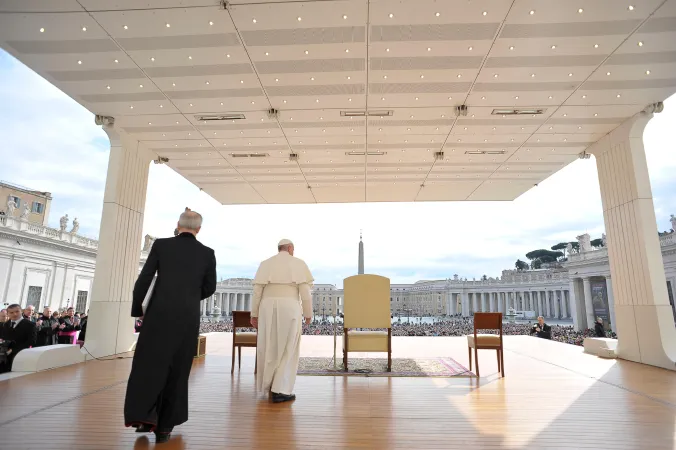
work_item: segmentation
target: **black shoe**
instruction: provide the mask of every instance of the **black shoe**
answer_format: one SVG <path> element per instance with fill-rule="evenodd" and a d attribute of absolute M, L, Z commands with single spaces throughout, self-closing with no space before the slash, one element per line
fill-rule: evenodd
<path fill-rule="evenodd" d="M 296 399 L 296 395 L 294 394 L 289 395 L 277 393 L 272 392 L 272 402 L 275 403 L 280 403 L 285 402 L 292 401 Z"/>
<path fill-rule="evenodd" d="M 136 427 L 136 432 L 139 433 L 148 433 L 152 431 L 153 426 L 149 424 L 140 424 L 140 425 Z"/>
<path fill-rule="evenodd" d="M 156 444 L 165 443 L 169 441 L 171 437 L 171 433 L 163 433 L 157 432 L 155 433 L 156 437 Z"/>

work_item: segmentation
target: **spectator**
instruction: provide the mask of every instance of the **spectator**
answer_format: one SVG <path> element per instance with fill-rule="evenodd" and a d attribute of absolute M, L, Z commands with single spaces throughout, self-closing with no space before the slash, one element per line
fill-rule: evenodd
<path fill-rule="evenodd" d="M 11 371 L 13 361 L 17 354 L 24 349 L 29 348 L 35 344 L 37 336 L 37 329 L 35 324 L 29 320 L 23 318 L 20 305 L 16 304 L 12 304 L 7 309 L 9 320 L 3 324 L 0 330 L 0 339 L 8 344 L 7 355 L 7 361 L 4 366 L 0 371 Z"/>
<path fill-rule="evenodd" d="M 74 308 L 69 307 L 64 315 L 59 319 L 60 325 L 59 324 L 58 343 L 61 344 L 75 344 L 75 332 L 80 330 L 80 319 L 74 315 Z"/>
<path fill-rule="evenodd" d="M 36 321 L 37 333 L 37 339 L 36 346 L 42 346 L 53 345 L 57 343 L 57 336 L 59 324 L 59 320 L 57 318 L 53 318 L 50 307 L 45 307 L 42 316 Z"/>
<path fill-rule="evenodd" d="M 605 337 L 605 331 L 603 323 L 603 319 L 600 317 L 598 317 L 594 326 L 595 333 L 596 337 Z"/>
<path fill-rule="evenodd" d="M 28 305 L 23 311 L 23 318 L 35 322 L 34 317 L 35 307 L 32 305 Z"/>
<path fill-rule="evenodd" d="M 8 320 L 7 311 L 6 309 L 1 309 L 0 312 L 0 324 L 2 324 Z"/>

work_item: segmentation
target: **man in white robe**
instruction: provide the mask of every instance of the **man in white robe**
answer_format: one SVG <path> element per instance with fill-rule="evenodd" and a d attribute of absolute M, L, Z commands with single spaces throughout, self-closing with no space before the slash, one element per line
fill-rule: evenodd
<path fill-rule="evenodd" d="M 251 316 L 251 324 L 258 330 L 257 353 L 257 387 L 259 391 L 269 392 L 273 403 L 290 401 L 296 398 L 293 392 L 299 361 L 300 341 L 302 330 L 302 320 L 309 324 L 312 317 L 312 305 L 311 290 L 313 279 L 311 272 L 304 261 L 293 256 L 294 246 L 290 240 L 284 239 L 278 243 L 278 254 L 264 261 L 260 265 L 253 281 L 254 287 Z"/>

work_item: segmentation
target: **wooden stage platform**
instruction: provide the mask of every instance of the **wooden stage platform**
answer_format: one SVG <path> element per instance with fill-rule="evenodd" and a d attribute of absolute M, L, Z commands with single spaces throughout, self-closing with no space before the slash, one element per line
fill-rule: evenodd
<path fill-rule="evenodd" d="M 482 378 L 425 378 L 299 377 L 296 385 L 298 398 L 294 403 L 274 405 L 254 393 L 253 350 L 245 349 L 242 371 L 230 376 L 231 334 L 209 334 L 206 357 L 195 361 L 191 377 L 190 421 L 176 429 L 171 443 L 156 446 L 160 449 L 470 449 L 676 449 L 676 373 L 620 360 L 604 360 L 581 353 L 583 348 L 524 336 L 507 337 L 505 356 L 506 378 L 499 379 L 494 351 L 480 351 Z M 141 437 L 123 426 L 122 407 L 131 359 L 91 362 L 0 381 L 0 448 L 10 450 L 38 449 L 42 450 L 77 449 L 86 450 L 155 448 L 154 437 Z M 394 357 L 450 356 L 467 366 L 466 339 L 454 337 L 395 337 L 393 341 Z M 327 336 L 303 336 L 302 356 L 331 356 L 334 340 Z"/>

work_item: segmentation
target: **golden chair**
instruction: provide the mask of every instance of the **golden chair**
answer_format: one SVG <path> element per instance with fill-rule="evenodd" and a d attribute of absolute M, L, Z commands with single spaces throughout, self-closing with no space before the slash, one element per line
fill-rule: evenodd
<path fill-rule="evenodd" d="M 385 277 L 374 275 L 357 275 L 344 279 L 344 300 L 343 309 L 344 319 L 343 356 L 344 370 L 348 371 L 348 352 L 388 352 L 388 372 L 391 372 L 391 333 L 390 280 Z M 386 328 L 387 332 L 374 330 L 368 331 L 354 329 L 365 329 Z"/>
<path fill-rule="evenodd" d="M 254 374 L 257 373 L 257 332 L 237 332 L 237 328 L 251 328 L 251 313 L 248 311 L 232 311 L 233 323 L 233 340 L 232 355 L 231 374 L 234 374 L 235 364 L 235 350 L 237 347 L 238 353 L 238 367 L 241 371 L 241 347 L 252 347 L 256 348 L 256 360 Z"/>
<path fill-rule="evenodd" d="M 476 367 L 476 375 L 480 378 L 478 356 L 478 349 L 492 349 L 496 350 L 498 370 L 504 378 L 503 338 L 502 321 L 502 313 L 474 313 L 474 331 L 472 335 L 467 335 L 469 359 L 469 370 L 472 371 L 472 348 L 474 352 Z M 500 334 L 477 334 L 477 330 L 498 330 Z"/>

